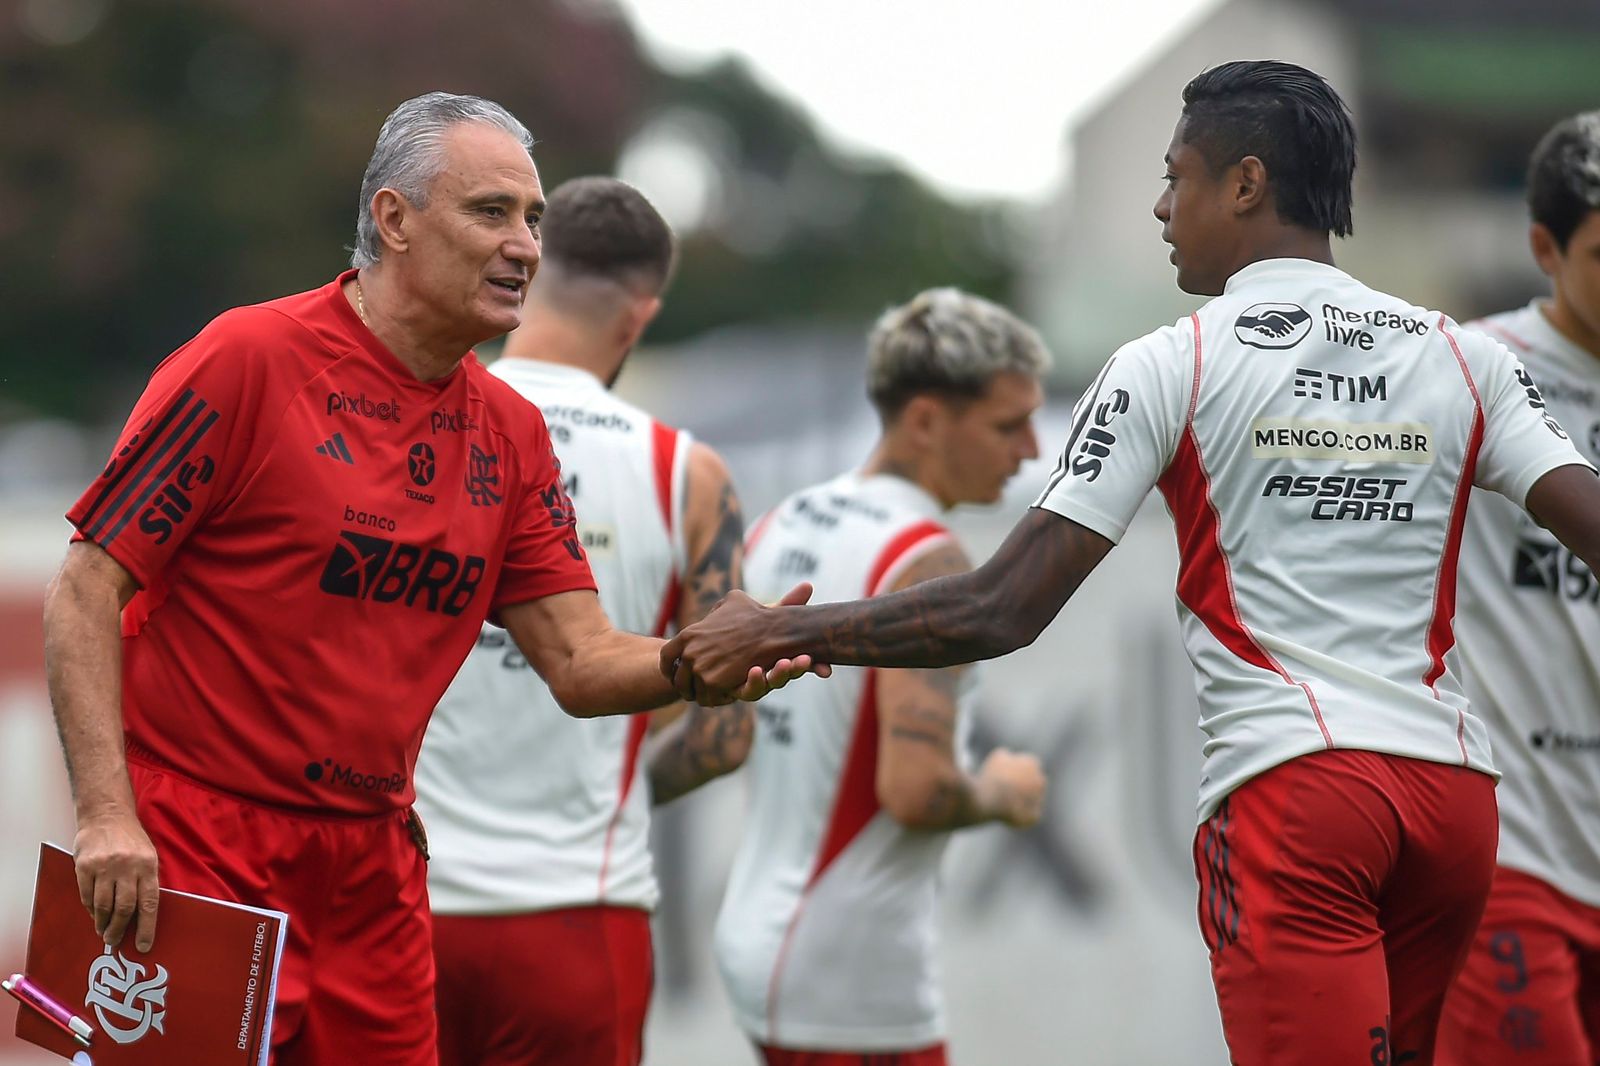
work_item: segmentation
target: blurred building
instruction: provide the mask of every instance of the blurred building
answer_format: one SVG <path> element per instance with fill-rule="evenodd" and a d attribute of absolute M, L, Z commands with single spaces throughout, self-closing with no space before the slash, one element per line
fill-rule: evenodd
<path fill-rule="evenodd" d="M 1023 303 L 1053 342 L 1061 380 L 1072 386 L 1086 381 L 1121 343 L 1182 316 L 1203 302 L 1178 291 L 1151 209 L 1161 189 L 1162 156 L 1181 108 L 1181 89 L 1192 76 L 1217 63 L 1244 58 L 1275 58 L 1307 65 L 1327 77 L 1354 110 L 1360 147 L 1355 194 L 1355 236 L 1334 248 L 1339 264 L 1370 284 L 1464 319 L 1521 303 L 1544 287 L 1528 251 L 1522 185 L 1527 156 L 1543 132 L 1563 115 L 1600 106 L 1600 4 L 1583 0 L 1228 0 L 1106 98 L 1071 134 L 1072 176 L 1050 212 L 1049 234 L 1022 283 Z"/>

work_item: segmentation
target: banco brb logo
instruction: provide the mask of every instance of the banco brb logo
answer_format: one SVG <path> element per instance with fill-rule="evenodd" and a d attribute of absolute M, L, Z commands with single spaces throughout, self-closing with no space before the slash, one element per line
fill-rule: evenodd
<path fill-rule="evenodd" d="M 1301 342 L 1310 332 L 1312 316 L 1297 304 L 1283 303 L 1260 303 L 1250 307 L 1241 314 L 1234 324 L 1235 337 L 1243 344 L 1264 349 L 1289 349 Z"/>
<path fill-rule="evenodd" d="M 112 1040 L 120 1044 L 134 1043 L 153 1030 L 164 1035 L 165 999 L 169 972 L 158 964 L 154 976 L 146 978 L 143 964 L 129 961 L 107 944 L 103 953 L 92 962 L 88 974 L 88 990 L 84 1005 L 92 1007 L 101 1028 Z"/>

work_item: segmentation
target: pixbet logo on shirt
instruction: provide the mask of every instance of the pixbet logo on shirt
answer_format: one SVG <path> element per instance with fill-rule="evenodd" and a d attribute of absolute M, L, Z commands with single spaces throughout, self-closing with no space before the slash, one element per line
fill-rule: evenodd
<path fill-rule="evenodd" d="M 433 411 L 430 416 L 430 429 L 433 434 L 444 432 L 465 432 L 477 430 L 479 423 L 464 409 L 459 408 L 453 411 L 441 409 Z"/>
<path fill-rule="evenodd" d="M 333 548 L 318 585 L 321 590 L 331 595 L 382 603 L 402 602 L 407 606 L 459 617 L 471 602 L 486 569 L 486 559 L 473 555 L 460 556 L 438 548 L 428 548 L 345 530 Z"/>
<path fill-rule="evenodd" d="M 371 400 L 362 392 L 354 395 L 342 392 L 329 392 L 326 401 L 326 413 L 330 415 L 337 413 L 343 413 L 371 419 L 398 423 L 401 419 L 400 405 L 397 398 L 376 402 Z"/>

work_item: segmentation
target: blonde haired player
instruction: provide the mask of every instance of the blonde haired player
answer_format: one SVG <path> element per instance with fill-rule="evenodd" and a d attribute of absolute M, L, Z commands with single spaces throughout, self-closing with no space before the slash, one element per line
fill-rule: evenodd
<path fill-rule="evenodd" d="M 717 924 L 714 949 L 739 1022 L 772 1066 L 828 1066 L 866 1061 L 928 1066 L 945 1063 L 944 1022 L 935 964 L 935 893 L 940 859 L 951 830 L 989 821 L 1027 827 L 1039 819 L 1046 780 L 1035 757 L 996 749 L 974 775 L 963 768 L 959 703 L 965 679 L 959 668 L 885 671 L 848 667 L 824 684 L 795 683 L 784 700 L 759 716 L 747 826 Z M 1037 379 L 1049 356 L 1034 331 L 997 305 L 952 289 L 936 289 L 884 314 L 870 337 L 868 392 L 882 419 L 883 434 L 864 467 L 789 496 L 753 528 L 745 573 L 751 594 L 767 600 L 786 581 L 811 581 L 823 602 L 877 595 L 971 568 L 939 516 L 958 503 L 993 503 L 1023 461 L 1039 454 L 1031 419 L 1043 396 Z"/>

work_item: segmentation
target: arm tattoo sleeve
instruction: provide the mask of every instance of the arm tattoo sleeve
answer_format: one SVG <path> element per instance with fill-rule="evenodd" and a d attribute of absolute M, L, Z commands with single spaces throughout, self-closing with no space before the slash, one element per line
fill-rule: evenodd
<path fill-rule="evenodd" d="M 996 657 L 1032 642 L 1112 545 L 1104 537 L 1053 513 L 1035 508 L 1024 516 L 992 559 L 974 571 L 924 582 L 903 591 L 863 601 L 784 609 L 775 644 L 783 654 L 810 653 L 820 662 L 888 667 L 941 667 Z"/>
<path fill-rule="evenodd" d="M 664 804 L 741 765 L 753 740 L 754 720 L 749 707 L 739 702 L 713 708 L 690 704 L 684 719 L 656 751 L 649 766 L 653 803 Z M 679 619 L 685 625 L 705 616 L 742 578 L 744 524 L 739 501 L 731 482 L 724 482 L 719 492 L 711 539 L 698 557 L 690 561 L 684 585 L 685 604 Z"/>

